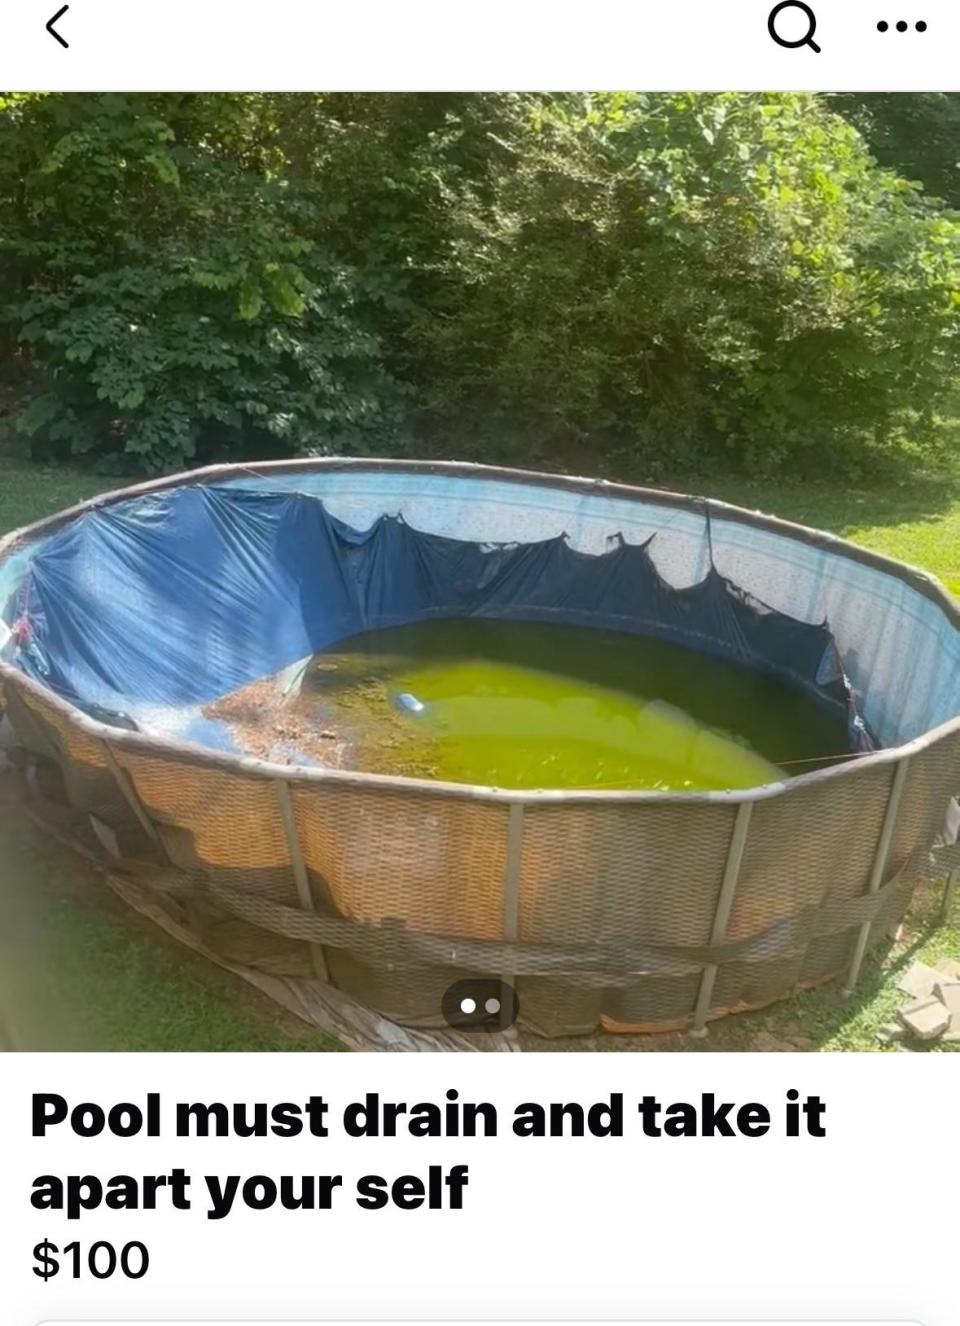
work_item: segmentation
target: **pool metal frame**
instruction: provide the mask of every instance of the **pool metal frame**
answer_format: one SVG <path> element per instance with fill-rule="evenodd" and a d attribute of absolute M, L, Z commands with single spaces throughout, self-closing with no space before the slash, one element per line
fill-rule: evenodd
<path fill-rule="evenodd" d="M 179 757 L 184 764 L 250 775 L 272 783 L 283 828 L 296 898 L 308 924 L 293 928 L 316 934 L 307 944 L 313 973 L 319 981 L 331 979 L 322 936 L 342 944 L 346 929 L 339 932 L 318 912 L 291 797 L 291 785 L 402 791 L 406 794 L 503 806 L 508 809 L 503 888 L 502 945 L 491 948 L 502 957 L 501 978 L 511 983 L 516 978 L 516 956 L 522 946 L 519 920 L 524 818 L 530 808 L 548 806 L 730 806 L 734 820 L 706 950 L 718 952 L 717 961 L 704 960 L 695 1003 L 687 1023 L 695 1035 L 705 1035 L 708 1019 L 728 1010 L 713 1010 L 712 999 L 751 830 L 751 821 L 757 807 L 812 786 L 844 783 L 853 768 L 892 769 L 891 781 L 865 893 L 868 899 L 882 890 L 901 803 L 914 759 L 934 746 L 960 736 L 960 715 L 905 744 L 860 755 L 852 761 L 747 790 L 703 792 L 552 790 L 518 791 L 373 773 L 281 765 L 103 725 L 0 658 L 0 696 L 19 690 L 57 713 L 68 726 L 97 743 L 126 804 L 150 843 L 173 864 L 162 833 L 122 760 L 123 753 Z M 932 577 L 914 567 L 852 545 L 836 536 L 719 501 L 609 482 L 463 463 L 354 459 L 324 459 L 211 466 L 109 492 L 60 512 L 0 539 L 0 561 L 93 510 L 176 488 L 242 478 L 317 472 L 396 472 L 496 480 L 641 501 L 765 529 L 860 562 L 900 580 L 935 603 L 956 630 L 960 631 L 960 607 Z M 843 995 L 852 994 L 860 976 L 875 913 L 867 908 L 865 918 L 856 923 L 845 970 Z M 959 870 L 950 875 L 943 895 L 946 909 Z M 945 801 L 960 788 L 944 789 Z"/>

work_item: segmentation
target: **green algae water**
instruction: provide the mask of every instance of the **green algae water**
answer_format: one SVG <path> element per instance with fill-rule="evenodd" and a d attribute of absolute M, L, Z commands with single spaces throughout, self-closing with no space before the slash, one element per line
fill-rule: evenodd
<path fill-rule="evenodd" d="M 312 660 L 303 682 L 302 701 L 321 704 L 323 720 L 349 733 L 353 767 L 375 772 L 410 775 L 509 788 L 681 790 L 741 789 L 779 780 L 791 772 L 804 772 L 848 750 L 845 722 L 784 683 L 666 642 L 612 632 L 553 625 L 460 619 L 435 621 L 359 635 Z"/>

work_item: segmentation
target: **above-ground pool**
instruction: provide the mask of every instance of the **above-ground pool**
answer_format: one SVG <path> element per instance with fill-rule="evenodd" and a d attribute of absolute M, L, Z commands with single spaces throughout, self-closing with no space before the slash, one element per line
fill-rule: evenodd
<path fill-rule="evenodd" d="M 440 1025 L 442 992 L 469 974 L 504 978 L 518 990 L 521 1023 L 546 1035 L 681 1028 L 768 1002 L 841 973 L 852 987 L 864 957 L 903 914 L 960 785 L 960 617 L 950 598 L 927 576 L 826 535 L 712 501 L 597 482 L 451 464 L 357 461 L 312 461 L 209 469 L 106 496 L 0 542 L 0 680 L 6 712 L 20 746 L 113 851 L 178 875 L 191 918 L 207 939 L 276 970 L 303 968 L 404 1024 Z M 265 746 L 242 704 L 270 679 L 278 695 L 323 693 L 325 671 L 374 656 L 403 751 L 415 731 L 430 755 L 392 764 L 323 755 L 338 730 L 317 730 L 311 743 L 279 721 Z"/>

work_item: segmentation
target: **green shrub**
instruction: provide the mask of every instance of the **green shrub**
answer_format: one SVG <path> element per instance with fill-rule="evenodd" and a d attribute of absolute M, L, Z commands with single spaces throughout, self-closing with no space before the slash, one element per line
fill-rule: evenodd
<path fill-rule="evenodd" d="M 15 224 L 1 242 L 22 276 L 16 289 L 6 291 L 3 311 L 42 369 L 41 385 L 20 416 L 20 429 L 53 453 L 123 452 L 149 469 L 174 469 L 200 455 L 379 449 L 397 445 L 402 393 L 385 368 L 375 325 L 382 305 L 394 296 L 387 276 L 345 264 L 321 242 L 329 211 L 317 194 L 244 159 L 245 99 L 108 97 L 26 99 L 6 108 L 6 138 L 17 137 L 24 191 Z"/>
<path fill-rule="evenodd" d="M 432 304 L 422 307 L 411 334 L 423 398 L 448 429 L 472 420 L 482 434 L 581 442 L 642 456 L 649 466 L 852 467 L 911 438 L 931 438 L 933 416 L 957 376 L 958 225 L 946 215 L 926 208 L 910 184 L 874 164 L 857 132 L 815 96 L 690 95 L 514 98 L 508 123 L 500 122 L 483 180 L 458 189 L 450 242 Z"/>
<path fill-rule="evenodd" d="M 19 425 L 47 453 L 85 452 L 163 469 L 204 458 L 321 450 L 397 452 L 411 433 L 445 454 L 653 473 L 684 468 L 860 472 L 889 456 L 931 457 L 947 435 L 938 422 L 958 378 L 958 218 L 873 160 L 860 133 L 821 96 L 788 94 L 546 95 L 472 94 L 62 95 L 0 99 L 0 324 L 36 383 Z"/>

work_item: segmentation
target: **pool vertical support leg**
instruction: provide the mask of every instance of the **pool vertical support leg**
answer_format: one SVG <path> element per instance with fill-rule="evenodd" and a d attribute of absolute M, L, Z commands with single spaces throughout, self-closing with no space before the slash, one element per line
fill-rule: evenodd
<path fill-rule="evenodd" d="M 148 838 L 168 862 L 170 858 L 159 832 L 143 805 L 131 779 L 118 762 L 116 755 L 108 741 L 103 740 L 102 744 L 107 764 L 120 791 L 144 832 Z"/>
<path fill-rule="evenodd" d="M 888 799 L 886 810 L 866 892 L 868 896 L 876 893 L 880 889 L 886 868 L 903 792 L 909 770 L 910 760 L 908 756 L 901 760 L 897 766 Z M 854 945 L 846 980 L 841 993 L 843 998 L 850 998 L 857 983 L 868 944 L 872 921 L 864 921 L 860 927 Z"/>
<path fill-rule="evenodd" d="M 948 923 L 951 911 L 953 898 L 960 875 L 960 866 L 948 872 L 945 880 L 941 907 L 940 922 L 944 925 Z"/>
<path fill-rule="evenodd" d="M 316 911 L 313 895 L 303 856 L 288 784 L 281 779 L 274 783 L 298 899 L 303 910 L 312 913 Z M 329 972 L 322 946 L 311 942 L 308 946 L 315 977 L 325 983 L 329 983 Z"/>
<path fill-rule="evenodd" d="M 734 824 L 710 937 L 710 946 L 721 944 L 725 938 L 739 879 L 752 812 L 753 802 L 744 800 L 739 806 Z M 704 966 L 690 1035 L 701 1038 L 707 1035 L 707 1021 L 718 971 L 716 963 Z"/>
<path fill-rule="evenodd" d="M 520 884 L 524 817 L 524 806 L 521 801 L 510 804 L 508 816 L 503 908 L 503 921 L 504 943 L 517 944 L 519 933 Z M 505 1000 L 501 1006 L 501 1026 L 505 1031 L 509 1025 L 509 1009 Z M 512 970 L 506 970 L 501 975 L 502 984 L 513 987 L 516 976 Z"/>

